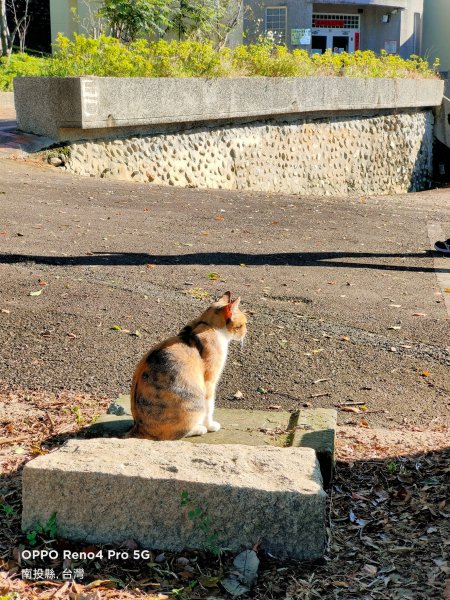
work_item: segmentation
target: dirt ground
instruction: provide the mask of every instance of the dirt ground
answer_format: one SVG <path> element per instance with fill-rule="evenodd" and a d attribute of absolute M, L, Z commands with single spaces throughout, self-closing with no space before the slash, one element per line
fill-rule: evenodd
<path fill-rule="evenodd" d="M 263 556 L 253 598 L 399 598 L 428 599 L 449 596 L 448 457 L 450 414 L 450 261 L 430 251 L 436 238 L 450 236 L 449 189 L 395 197 L 313 198 L 267 194 L 168 188 L 74 177 L 43 164 L 1 159 L 0 164 L 0 459 L 1 463 L 0 502 L 2 509 L 0 595 L 16 592 L 23 598 L 66 598 L 92 600 L 111 597 L 228 597 L 218 582 L 233 560 L 225 554 L 219 562 L 204 553 L 169 556 L 142 564 L 84 565 L 88 577 L 82 583 L 24 583 L 19 576 L 18 548 L 26 542 L 20 531 L 21 468 L 26 461 L 57 446 L 103 411 L 111 399 L 128 392 L 133 369 L 142 354 L 161 339 L 176 332 L 214 298 L 230 288 L 249 315 L 249 335 L 243 350 L 233 346 L 218 392 L 218 406 L 253 409 L 297 409 L 303 406 L 338 408 L 337 469 L 329 507 L 330 543 L 324 565 L 284 564 Z"/>

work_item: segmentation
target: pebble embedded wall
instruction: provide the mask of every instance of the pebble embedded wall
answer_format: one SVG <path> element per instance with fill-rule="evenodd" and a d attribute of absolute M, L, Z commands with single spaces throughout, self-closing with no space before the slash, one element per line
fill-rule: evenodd
<path fill-rule="evenodd" d="M 65 167 L 76 174 L 188 187 L 250 190 L 299 194 L 326 195 L 389 194 L 423 190 L 429 187 L 432 169 L 433 127 L 433 115 L 431 111 L 405 111 L 401 113 L 363 117 L 336 117 L 315 120 L 290 118 L 254 122 L 249 124 L 196 128 L 185 132 L 150 135 L 127 139 L 103 140 L 73 143 Z"/>

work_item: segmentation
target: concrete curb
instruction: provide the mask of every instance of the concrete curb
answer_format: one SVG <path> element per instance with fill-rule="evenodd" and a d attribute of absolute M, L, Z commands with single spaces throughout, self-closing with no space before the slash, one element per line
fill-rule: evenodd
<path fill-rule="evenodd" d="M 223 122 L 240 122 L 283 115 L 308 116 L 316 113 L 323 118 L 343 113 L 357 114 L 363 111 L 397 110 L 408 108 L 422 109 L 439 106 L 442 99 L 444 82 L 437 79 L 373 79 L 334 77 L 277 78 L 257 77 L 202 79 L 198 78 L 113 78 L 90 77 L 68 78 L 24 77 L 16 79 L 14 91 L 18 125 L 21 130 L 65 141 L 84 139 L 89 137 L 124 136 L 132 131 L 136 134 L 151 130 L 161 131 L 171 125 L 187 125 Z"/>
<path fill-rule="evenodd" d="M 284 448 L 225 445 L 186 444 L 182 442 L 153 442 L 146 440 L 93 439 L 89 440 L 71 440 L 64 448 L 26 463 L 23 476 L 23 505 L 22 526 L 24 531 L 31 529 L 36 522 L 45 523 L 56 512 L 58 535 L 68 539 L 97 543 L 119 542 L 132 538 L 144 548 L 179 551 L 189 548 L 212 550 L 212 546 L 235 552 L 259 542 L 264 550 L 280 558 L 314 560 L 323 556 L 326 537 L 325 523 L 326 495 L 323 490 L 319 466 L 314 451 L 306 448 Z M 184 506 L 181 501 L 183 497 L 190 499 Z"/>

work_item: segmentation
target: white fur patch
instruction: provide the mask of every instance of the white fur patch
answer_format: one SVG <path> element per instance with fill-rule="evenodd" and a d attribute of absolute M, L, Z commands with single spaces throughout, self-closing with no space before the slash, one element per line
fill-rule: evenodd
<path fill-rule="evenodd" d="M 217 339 L 219 343 L 221 354 L 221 363 L 219 373 L 220 375 L 222 372 L 227 358 L 229 342 L 231 341 L 232 337 L 226 328 L 219 330 L 217 328 L 216 333 Z"/>

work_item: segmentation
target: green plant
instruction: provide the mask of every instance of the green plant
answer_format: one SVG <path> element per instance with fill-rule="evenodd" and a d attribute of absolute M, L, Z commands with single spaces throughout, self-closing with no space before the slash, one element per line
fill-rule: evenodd
<path fill-rule="evenodd" d="M 181 494 L 181 506 L 186 507 L 189 520 L 191 520 L 194 528 L 203 532 L 205 536 L 205 549 L 218 556 L 222 553 L 222 549 L 219 543 L 217 532 L 215 531 L 205 510 L 196 504 L 187 491 L 183 491 Z"/>
<path fill-rule="evenodd" d="M 2 503 L 1 505 L 0 503 L 0 509 L 7 517 L 12 518 L 16 516 L 16 513 L 13 507 L 10 505 L 6 503 Z"/>
<path fill-rule="evenodd" d="M 16 53 L 18 54 L 13 54 L 9 57 L 0 57 L 0 91 L 12 91 L 13 87 L 13 81 L 15 77 L 30 76 L 38 76 L 46 74 L 47 67 L 51 59 L 32 56 L 24 53 Z"/>
<path fill-rule="evenodd" d="M 23 54 L 13 54 L 10 59 L 0 58 L 0 90 L 12 90 L 13 77 L 28 75 L 66 76 L 135 77 L 209 77 L 247 76 L 286 77 L 331 76 L 361 77 L 436 78 L 437 62 L 431 68 L 427 61 L 415 55 L 406 60 L 396 55 L 389 55 L 383 52 L 378 56 L 371 51 L 337 54 L 329 53 L 310 55 L 304 50 L 295 50 L 291 52 L 284 46 L 278 46 L 268 39 L 261 39 L 258 44 L 216 50 L 212 41 L 200 41 L 193 39 L 175 41 L 138 39 L 129 43 L 122 43 L 119 39 L 102 35 L 95 39 L 75 34 L 72 41 L 60 34 L 55 42 L 53 58 L 38 58 Z"/>
<path fill-rule="evenodd" d="M 33 529 L 29 530 L 26 537 L 30 545 L 34 546 L 41 540 L 44 542 L 48 542 L 53 540 L 56 536 L 57 528 L 57 514 L 55 511 L 50 517 L 45 525 L 43 525 L 38 521 L 34 524 Z"/>
<path fill-rule="evenodd" d="M 394 473 L 397 471 L 397 464 L 395 461 L 391 461 L 386 464 L 388 465 L 386 465 L 389 472 Z"/>
<path fill-rule="evenodd" d="M 72 413 L 74 414 L 75 418 L 77 424 L 81 424 L 83 423 L 83 419 L 80 408 L 77 406 L 75 406 L 71 408 Z"/>
<path fill-rule="evenodd" d="M 166 27 L 170 25 L 170 20 L 172 9 L 171 5 L 165 0 L 103 0 L 102 4 L 99 11 L 99 15 L 107 20 L 117 38 L 127 42 L 135 40 L 141 34 L 163 34 Z"/>

